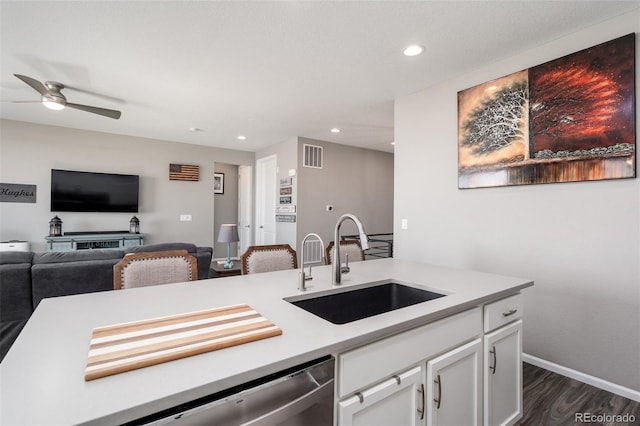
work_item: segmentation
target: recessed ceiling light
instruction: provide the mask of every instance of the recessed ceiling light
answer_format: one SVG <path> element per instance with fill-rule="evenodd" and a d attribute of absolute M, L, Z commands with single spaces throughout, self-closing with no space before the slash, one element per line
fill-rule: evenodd
<path fill-rule="evenodd" d="M 246 136 L 242 135 L 240 135 L 236 137 L 238 138 L 236 139 L 241 140 L 246 140 Z"/>
<path fill-rule="evenodd" d="M 342 131 L 338 128 L 332 128 L 331 131 L 333 133 L 339 133 Z"/>
<path fill-rule="evenodd" d="M 419 45 L 411 45 L 404 49 L 403 53 L 407 56 L 415 56 L 419 55 L 424 52 L 424 47 Z"/>
<path fill-rule="evenodd" d="M 192 132 L 202 132 L 205 130 L 195 127 L 190 127 L 188 130 Z"/>

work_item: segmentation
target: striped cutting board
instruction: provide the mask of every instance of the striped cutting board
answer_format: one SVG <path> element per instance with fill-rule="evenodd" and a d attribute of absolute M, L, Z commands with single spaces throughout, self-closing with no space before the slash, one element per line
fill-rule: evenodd
<path fill-rule="evenodd" d="M 276 326 L 246 304 L 240 304 L 207 310 L 140 321 L 95 328 L 93 331 L 85 374 L 86 381 L 182 358 L 282 334 L 282 330 Z"/>

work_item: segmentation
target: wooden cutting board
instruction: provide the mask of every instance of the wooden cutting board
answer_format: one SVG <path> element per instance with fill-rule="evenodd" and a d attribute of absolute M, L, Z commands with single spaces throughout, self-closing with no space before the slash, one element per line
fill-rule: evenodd
<path fill-rule="evenodd" d="M 85 375 L 86 381 L 174 360 L 282 334 L 282 330 L 276 326 L 246 304 L 241 304 L 188 313 L 102 327 L 93 329 Z"/>

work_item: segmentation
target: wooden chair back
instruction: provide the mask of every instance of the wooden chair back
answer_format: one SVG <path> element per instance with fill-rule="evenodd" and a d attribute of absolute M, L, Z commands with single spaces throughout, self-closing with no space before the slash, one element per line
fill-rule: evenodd
<path fill-rule="evenodd" d="M 122 289 L 197 280 L 197 259 L 185 250 L 176 250 L 172 251 L 166 251 L 135 253 L 128 254 L 114 266 L 114 290 Z"/>
<path fill-rule="evenodd" d="M 340 243 L 340 255 L 342 263 L 346 263 L 346 259 L 347 253 L 349 256 L 349 262 L 361 261 L 365 261 L 365 256 L 360 243 L 358 240 L 341 240 Z M 334 241 L 331 241 L 327 246 L 325 250 L 325 257 L 327 264 L 332 264 L 332 259 L 333 253 Z"/>
<path fill-rule="evenodd" d="M 277 244 L 273 245 L 262 245 L 250 246 L 245 253 L 241 256 L 242 272 L 243 275 L 257 273 L 275 271 L 279 270 L 294 269 L 298 267 L 296 251 L 288 244 Z"/>

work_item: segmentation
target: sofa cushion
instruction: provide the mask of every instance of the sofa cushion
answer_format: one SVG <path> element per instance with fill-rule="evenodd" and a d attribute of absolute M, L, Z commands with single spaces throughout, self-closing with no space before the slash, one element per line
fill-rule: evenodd
<path fill-rule="evenodd" d="M 66 262 L 33 264 L 31 271 L 32 276 L 33 308 L 36 308 L 41 299 L 49 297 L 63 296 L 84 293 L 113 290 L 114 286 L 113 273 L 113 266 L 122 258 L 118 258 Z"/>
<path fill-rule="evenodd" d="M 54 252 L 36 253 L 33 257 L 33 264 L 41 264 L 64 263 L 68 262 L 91 261 L 102 260 L 121 259 L 124 255 L 123 250 L 115 249 L 98 249 L 94 250 L 83 250 L 59 252 Z"/>
<path fill-rule="evenodd" d="M 17 263 L 4 263 L 0 264 L 0 322 L 23 320 L 28 319 L 33 311 L 32 300 L 31 271 L 31 263 L 29 258 L 29 262 Z M 25 258 L 19 259 L 17 257 L 13 260 L 25 260 Z"/>
<path fill-rule="evenodd" d="M 24 320 L 12 321 L 4 322 L 0 323 L 0 360 L 1 362 L 10 348 L 27 322 L 25 318 Z"/>
<path fill-rule="evenodd" d="M 135 246 L 125 248 L 125 253 L 140 253 L 149 252 L 164 251 L 185 250 L 192 254 L 197 252 L 197 248 L 196 245 L 189 243 L 158 243 L 156 244 L 151 244 L 147 245 Z"/>
<path fill-rule="evenodd" d="M 29 251 L 25 252 L 26 251 L 0 251 L 0 265 L 9 264 L 14 264 L 27 263 L 31 264 L 34 253 Z"/>

